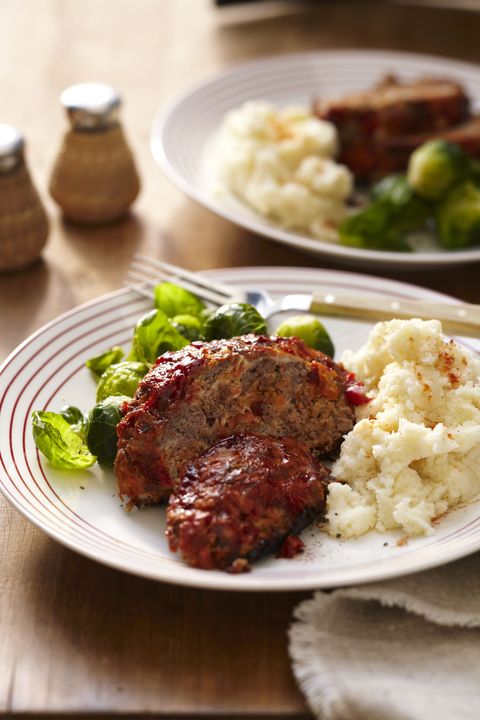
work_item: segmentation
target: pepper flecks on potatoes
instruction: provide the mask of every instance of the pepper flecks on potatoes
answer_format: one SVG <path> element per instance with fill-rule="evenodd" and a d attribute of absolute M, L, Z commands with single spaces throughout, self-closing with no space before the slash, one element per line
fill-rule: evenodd
<path fill-rule="evenodd" d="M 199 456 L 221 439 L 233 434 L 250 432 L 275 437 L 291 437 L 322 453 L 328 453 L 338 447 L 343 437 L 354 425 L 354 411 L 345 397 L 346 374 L 343 368 L 322 353 L 311 349 L 300 339 L 248 335 L 231 339 L 193 343 L 179 351 L 165 354 L 159 358 L 155 366 L 144 378 L 117 429 L 119 440 L 115 467 L 120 494 L 129 507 L 165 501 L 178 483 L 179 472 L 185 463 Z"/>
<path fill-rule="evenodd" d="M 290 534 L 296 534 L 323 511 L 325 500 L 325 487 L 330 472 L 316 461 L 306 446 L 291 438 L 276 439 L 252 434 L 240 434 L 222 440 L 198 458 L 187 464 L 175 493 L 171 496 L 167 510 L 167 535 L 171 551 L 179 550 L 186 562 L 193 567 L 241 572 L 249 569 L 249 562 L 264 554 L 278 549 Z"/>

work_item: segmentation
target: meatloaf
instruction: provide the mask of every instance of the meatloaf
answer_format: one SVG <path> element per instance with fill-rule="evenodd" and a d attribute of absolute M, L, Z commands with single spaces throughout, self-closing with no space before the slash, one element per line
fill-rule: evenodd
<path fill-rule="evenodd" d="M 325 486 L 330 472 L 318 462 L 306 446 L 291 438 L 278 439 L 250 434 L 239 434 L 222 440 L 194 461 L 187 463 L 175 493 L 171 496 L 167 510 L 167 535 L 171 551 L 180 551 L 185 561 L 193 567 L 241 572 L 249 569 L 249 562 L 263 554 L 277 549 L 290 533 L 297 533 L 322 512 L 325 502 Z"/>
<path fill-rule="evenodd" d="M 128 508 L 165 501 L 178 483 L 179 474 L 185 463 L 199 456 L 219 440 L 236 433 L 252 432 L 273 437 L 292 437 L 323 453 L 327 453 L 338 447 L 344 435 L 354 426 L 354 413 L 345 396 L 346 373 L 343 368 L 322 353 L 310 348 L 297 338 L 290 338 L 248 335 L 227 340 L 193 343 L 179 351 L 162 355 L 152 369 L 144 378 L 117 428 L 118 446 L 115 468 L 120 493 Z"/>
<path fill-rule="evenodd" d="M 319 118 L 332 122 L 338 129 L 341 149 L 339 161 L 347 165 L 358 180 L 368 181 L 405 168 L 407 159 L 402 156 L 388 153 L 389 139 L 395 144 L 396 139 L 412 136 L 422 136 L 424 140 L 434 136 L 441 136 L 445 131 L 462 124 L 470 118 L 469 99 L 461 85 L 451 80 L 439 78 L 422 78 L 411 82 L 402 81 L 390 74 L 373 89 L 345 96 L 338 100 L 316 101 L 313 110 Z"/>
<path fill-rule="evenodd" d="M 407 136 L 386 137 L 377 142 L 377 156 L 382 158 L 380 162 L 382 168 L 392 172 L 405 169 L 412 153 L 419 146 L 432 139 L 443 139 L 461 146 L 466 154 L 473 158 L 480 159 L 480 116 L 475 116 L 464 123 L 455 127 L 432 133 L 405 135 Z"/>

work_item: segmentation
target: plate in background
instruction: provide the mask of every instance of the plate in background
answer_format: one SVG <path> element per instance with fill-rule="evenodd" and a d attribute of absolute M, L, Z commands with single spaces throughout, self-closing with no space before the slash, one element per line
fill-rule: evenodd
<path fill-rule="evenodd" d="M 114 471 L 105 471 L 96 466 L 91 470 L 67 472 L 55 470 L 38 453 L 33 443 L 30 418 L 33 409 L 59 410 L 63 404 L 74 404 L 86 412 L 94 405 L 96 384 L 85 366 L 85 360 L 115 344 L 128 346 L 136 319 L 151 307 L 150 302 L 128 290 L 121 290 L 79 307 L 53 321 L 26 340 L 5 362 L 0 370 L 0 489 L 8 500 L 33 523 L 56 540 L 90 558 L 130 573 L 186 586 L 242 591 L 304 590 L 362 583 L 407 574 L 445 563 L 480 549 L 480 507 L 474 502 L 445 516 L 437 526 L 433 536 L 411 539 L 406 545 L 396 546 L 400 533 L 371 533 L 355 540 L 343 541 L 331 538 L 313 524 L 301 534 L 307 544 L 305 553 L 291 560 L 268 558 L 254 564 L 251 573 L 239 575 L 190 568 L 176 555 L 170 553 L 164 536 L 165 510 L 159 507 L 151 507 L 127 514 L 117 498 Z M 263 287 L 276 297 L 321 288 L 325 291 L 419 299 L 452 300 L 439 294 L 416 286 L 358 274 L 299 268 L 244 268 L 208 272 L 213 278 L 242 287 Z M 371 323 L 328 317 L 325 321 L 337 348 L 337 357 L 346 348 L 356 349 L 367 339 Z M 472 347 L 480 351 L 480 341 L 471 341 Z"/>
<path fill-rule="evenodd" d="M 472 64 L 432 56 L 383 51 L 337 50 L 277 56 L 232 66 L 172 99 L 158 114 L 153 125 L 151 144 L 153 155 L 168 177 L 188 196 L 213 212 L 249 230 L 312 255 L 328 256 L 336 261 L 365 266 L 377 266 L 402 268 L 448 266 L 480 260 L 480 247 L 452 252 L 445 251 L 428 242 L 425 249 L 410 253 L 362 250 L 312 238 L 302 233 L 285 230 L 266 219 L 229 193 L 217 196 L 213 190 L 212 165 L 216 135 L 225 113 L 248 100 L 264 99 L 281 106 L 297 104 L 309 106 L 314 97 L 340 97 L 345 93 L 370 87 L 386 74 L 393 72 L 405 79 L 414 79 L 423 75 L 452 77 L 464 85 L 475 106 L 480 107 L 480 68 Z"/>

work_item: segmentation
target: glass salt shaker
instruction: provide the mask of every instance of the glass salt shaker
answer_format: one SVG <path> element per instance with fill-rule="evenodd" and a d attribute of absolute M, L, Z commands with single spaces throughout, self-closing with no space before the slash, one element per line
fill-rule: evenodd
<path fill-rule="evenodd" d="M 37 192 L 32 182 L 24 157 L 24 141 L 22 135 L 12 126 L 0 123 L 0 271 L 18 270 L 29 265 L 39 257 L 47 239 L 48 233 L 48 222 L 46 214 Z"/>
<path fill-rule="evenodd" d="M 51 175 L 50 193 L 62 209 L 65 217 L 78 223 L 98 224 L 113 221 L 125 215 L 140 191 L 140 182 L 133 158 L 119 121 L 120 97 L 111 86 L 99 83 L 84 83 L 70 86 L 61 95 L 60 100 L 67 113 L 71 126 L 66 133 Z"/>

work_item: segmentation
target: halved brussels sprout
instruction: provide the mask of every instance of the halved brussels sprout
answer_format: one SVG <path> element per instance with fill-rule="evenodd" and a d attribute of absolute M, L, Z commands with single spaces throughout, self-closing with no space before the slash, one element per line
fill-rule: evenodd
<path fill-rule="evenodd" d="M 102 465 L 110 467 L 113 466 L 117 451 L 117 438 L 116 427 L 122 418 L 121 409 L 122 405 L 132 399 L 126 396 L 110 396 L 95 405 L 90 414 L 86 439 L 89 450 L 97 457 L 98 462 Z"/>
<path fill-rule="evenodd" d="M 320 351 L 333 358 L 335 351 L 333 343 L 328 332 L 320 320 L 313 315 L 303 314 L 305 315 L 294 316 L 289 318 L 280 324 L 273 334 L 283 337 L 297 337 L 304 341 L 310 347 Z"/>
<path fill-rule="evenodd" d="M 341 244 L 352 247 L 379 250 L 407 252 L 411 250 L 403 236 L 391 222 L 391 209 L 388 204 L 377 200 L 346 218 L 340 225 L 338 230 Z"/>
<path fill-rule="evenodd" d="M 438 205 L 436 211 L 436 222 L 439 241 L 442 246 L 450 250 L 459 249 L 480 244 L 480 191 L 472 181 L 466 181 L 452 189 Z"/>
<path fill-rule="evenodd" d="M 185 314 L 175 316 L 171 320 L 172 326 L 185 338 L 190 342 L 201 339 L 202 335 L 203 325 L 202 321 L 197 317 Z"/>
<path fill-rule="evenodd" d="M 462 149 L 457 145 L 440 139 L 429 141 L 417 148 L 412 154 L 409 161 L 407 175 L 411 187 L 421 196 L 430 200 L 439 200 L 451 187 L 464 179 L 470 171 L 469 159 Z"/>
<path fill-rule="evenodd" d="M 267 333 L 267 328 L 265 320 L 253 306 L 245 303 L 231 303 L 219 307 L 214 313 L 210 315 L 205 324 L 204 332 L 206 340 L 221 339 L 226 339 L 251 333 L 261 335 Z"/>
<path fill-rule="evenodd" d="M 122 361 L 122 362 L 110 365 L 101 377 L 97 389 L 96 400 L 100 401 L 110 396 L 119 395 L 125 395 L 132 398 L 140 382 L 150 367 L 145 363 L 134 361 Z"/>
<path fill-rule="evenodd" d="M 387 210 L 388 220 L 385 230 L 390 231 L 394 230 L 400 233 L 420 229 L 424 226 L 428 217 L 431 213 L 431 203 L 417 195 L 404 174 L 387 176 L 373 186 L 371 193 L 374 204 L 381 202 Z"/>

